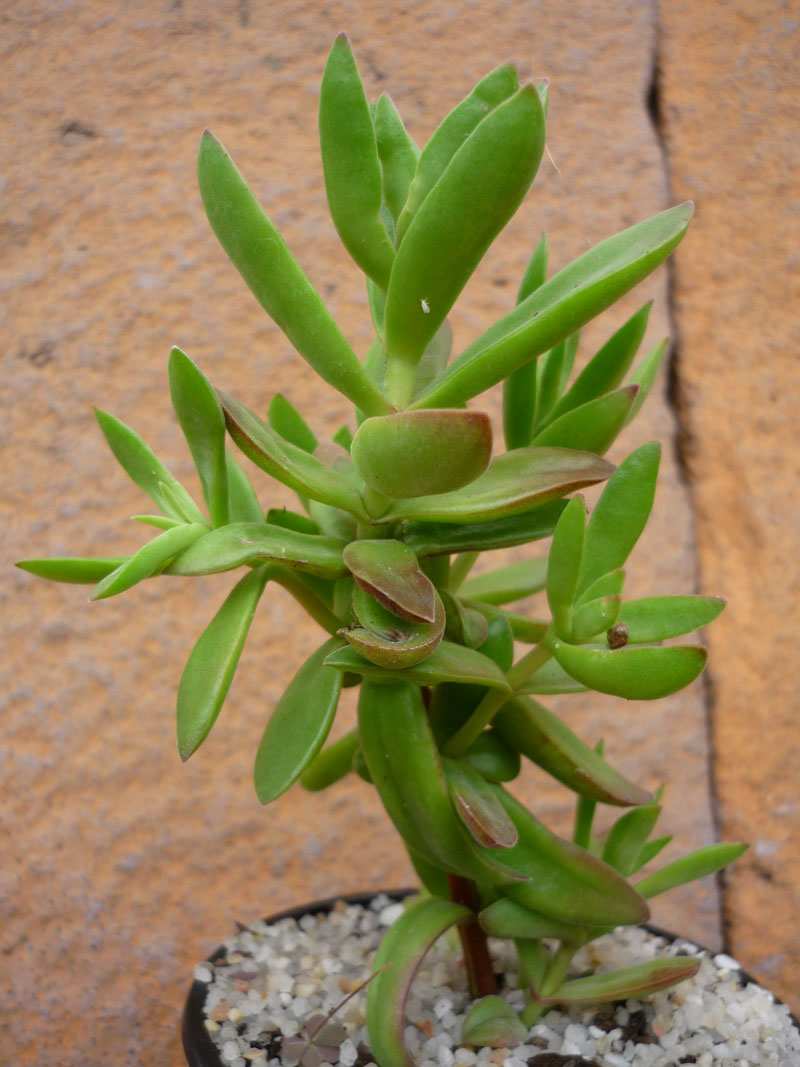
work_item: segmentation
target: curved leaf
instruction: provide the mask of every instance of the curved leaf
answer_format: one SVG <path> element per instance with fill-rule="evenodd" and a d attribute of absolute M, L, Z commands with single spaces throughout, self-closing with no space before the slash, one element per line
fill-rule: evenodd
<path fill-rule="evenodd" d="M 359 267 L 385 290 L 394 258 L 394 248 L 381 218 L 382 178 L 374 129 L 365 93 L 347 35 L 340 32 L 330 52 L 320 86 L 319 113 L 320 144 L 327 197 L 331 216 L 341 240 Z"/>
<path fill-rule="evenodd" d="M 450 112 L 434 132 L 420 156 L 404 209 L 398 221 L 397 242 L 401 242 L 410 223 L 417 211 L 448 166 L 452 158 L 481 121 L 499 104 L 513 95 L 519 89 L 519 81 L 516 69 L 512 64 L 503 64 L 479 81 L 467 97 Z"/>
<path fill-rule="evenodd" d="M 114 571 L 101 580 L 89 598 L 94 601 L 107 598 L 122 593 L 141 581 L 162 572 L 173 559 L 195 541 L 208 532 L 208 526 L 204 523 L 175 526 L 162 533 L 139 549 L 134 555 Z"/>
<path fill-rule="evenodd" d="M 422 412 L 401 412 L 388 416 L 366 419 L 354 437 L 351 454 L 356 468 L 367 485 L 386 496 L 400 498 L 437 494 L 458 489 L 472 482 L 485 471 L 491 458 L 492 434 L 489 416 L 482 412 L 461 410 L 428 411 Z"/>
<path fill-rule="evenodd" d="M 436 591 L 432 582 L 420 569 L 416 556 L 408 546 L 396 540 L 385 539 L 381 540 L 357 540 L 347 545 L 342 553 L 344 562 L 360 586 L 387 609 L 402 618 L 418 621 L 434 622 L 436 608 Z"/>
<path fill-rule="evenodd" d="M 695 631 L 713 621 L 725 607 L 726 602 L 723 598 L 706 596 L 679 595 L 646 598 L 627 602 L 622 605 L 617 621 L 627 626 L 629 644 L 655 642 Z"/>
<path fill-rule="evenodd" d="M 640 881 L 636 886 L 637 890 L 644 897 L 648 899 L 681 885 L 717 872 L 735 860 L 745 852 L 749 846 L 745 844 L 735 843 L 719 843 L 704 847 L 671 863 Z"/>
<path fill-rule="evenodd" d="M 555 405 L 548 421 L 552 421 L 619 387 L 636 354 L 646 331 L 652 300 L 640 309 L 601 347 L 584 368 L 568 391 Z"/>
<path fill-rule="evenodd" d="M 366 1015 L 371 1050 L 376 1060 L 384 1067 L 415 1067 L 405 1045 L 405 1006 L 413 979 L 427 951 L 442 934 L 454 924 L 470 918 L 472 914 L 467 907 L 435 897 L 424 897 L 411 904 L 389 928 L 375 956 L 372 973 L 380 971 L 368 987 Z"/>
<path fill-rule="evenodd" d="M 615 971 L 572 980 L 565 982 L 550 996 L 541 999 L 547 1004 L 596 1004 L 628 999 L 643 998 L 693 976 L 700 967 L 701 959 L 697 957 L 677 957 L 652 960 Z"/>
<path fill-rule="evenodd" d="M 324 664 L 327 656 L 341 645 L 340 638 L 332 637 L 313 653 L 293 678 L 271 715 L 257 752 L 254 775 L 256 793 L 262 804 L 267 804 L 282 794 L 293 784 L 322 748 L 334 718 L 342 686 L 342 674 Z"/>
<path fill-rule="evenodd" d="M 228 500 L 227 469 L 225 450 L 225 420 L 215 391 L 194 362 L 175 346 L 170 353 L 168 368 L 170 390 L 173 407 L 193 458 L 213 525 L 220 526 L 228 522 L 229 515 Z"/>
<path fill-rule="evenodd" d="M 96 558 L 67 557 L 20 560 L 15 565 L 20 569 L 39 577 L 52 581 L 76 584 L 95 584 L 117 570 L 129 560 L 129 556 Z"/>
<path fill-rule="evenodd" d="M 652 799 L 651 795 L 619 774 L 596 752 L 590 748 L 564 723 L 557 716 L 533 700 L 518 697 L 505 705 L 494 717 L 493 726 L 510 747 L 526 757 L 578 794 L 603 803 L 625 806 L 646 804 Z"/>
<path fill-rule="evenodd" d="M 655 345 L 629 378 L 629 384 L 637 384 L 639 388 L 636 398 L 628 416 L 628 424 L 635 418 L 645 401 L 651 390 L 669 345 L 669 339 L 665 339 Z"/>
<path fill-rule="evenodd" d="M 366 517 L 359 493 L 347 478 L 296 446 L 280 437 L 254 413 L 243 404 L 226 394 L 219 393 L 228 429 L 234 441 L 244 454 L 262 469 L 300 494 L 352 513 L 362 518 Z"/>
<path fill-rule="evenodd" d="M 353 769 L 353 760 L 360 745 L 360 741 L 357 730 L 353 729 L 321 750 L 301 774 L 300 783 L 305 790 L 312 791 L 321 791 L 343 778 Z"/>
<path fill-rule="evenodd" d="M 134 483 L 138 485 L 168 516 L 186 522 L 205 522 L 205 517 L 187 492 L 136 433 L 118 418 L 95 408 L 95 415 L 101 430 L 114 456 Z"/>
<path fill-rule="evenodd" d="M 597 691 L 630 699 L 645 700 L 657 699 L 678 691 L 694 681 L 706 665 L 707 649 L 696 646 L 646 647 L 627 646 L 614 650 L 572 646 L 555 640 L 552 645 L 553 654 L 565 671 L 577 680 Z"/>
<path fill-rule="evenodd" d="M 634 873 L 641 851 L 657 822 L 661 811 L 660 805 L 653 803 L 647 803 L 625 813 L 615 821 L 606 838 L 601 858 L 626 877 Z"/>
<path fill-rule="evenodd" d="M 565 505 L 559 498 L 520 514 L 485 522 L 454 525 L 449 523 L 421 522 L 408 522 L 403 525 L 402 538 L 420 557 L 443 555 L 471 551 L 483 551 L 515 546 L 550 536 Z"/>
<path fill-rule="evenodd" d="M 555 530 L 549 555 L 546 583 L 546 594 L 556 632 L 568 637 L 571 631 L 572 609 L 583 557 L 586 521 L 585 503 L 580 495 L 570 501 L 562 513 Z"/>
<path fill-rule="evenodd" d="M 490 244 L 517 210 L 535 175 L 544 147 L 544 114 L 534 86 L 526 86 L 488 114 L 458 149 L 445 170 L 422 203 L 400 242 L 388 287 L 384 322 L 386 350 L 389 355 L 387 385 L 391 378 L 394 360 L 415 366 Z"/>
<path fill-rule="evenodd" d="M 460 819 L 477 843 L 488 848 L 509 848 L 517 843 L 518 835 L 516 828 L 493 792 L 489 784 L 477 770 L 466 762 L 443 758 L 442 764 L 453 804 Z"/>
<path fill-rule="evenodd" d="M 506 377 L 515 369 L 553 346 L 604 310 L 655 269 L 676 247 L 688 227 L 692 210 L 691 204 L 684 204 L 663 212 L 600 243 L 550 279 L 473 343 L 451 364 L 442 377 L 413 403 L 413 408 L 440 407 L 460 403 L 481 393 Z"/>
<path fill-rule="evenodd" d="M 330 657 L 329 664 L 340 670 L 359 674 L 377 681 L 405 680 L 421 686 L 432 686 L 448 681 L 477 685 L 509 691 L 509 686 L 504 674 L 491 659 L 477 651 L 442 640 L 437 648 L 427 658 L 417 665 L 398 671 L 383 668 L 367 660 L 353 648 L 342 648 Z"/>
<path fill-rule="evenodd" d="M 508 452 L 496 458 L 485 472 L 468 486 L 457 491 L 395 501 L 384 515 L 374 521 L 381 524 L 412 519 L 456 523 L 492 520 L 514 515 L 588 485 L 594 484 L 609 477 L 614 469 L 611 464 L 591 454 L 564 449 L 531 447 Z"/>
<path fill-rule="evenodd" d="M 651 442 L 638 448 L 620 464 L 605 487 L 591 515 L 586 532 L 583 561 L 577 591 L 579 597 L 600 577 L 623 566 L 647 523 L 653 503 L 661 452 L 659 442 Z"/>
<path fill-rule="evenodd" d="M 207 130 L 201 141 L 198 163 L 198 175 L 201 195 L 209 221 L 220 243 L 261 305 L 283 331 L 299 353 L 322 378 L 347 397 L 369 416 L 386 413 L 392 409 L 367 376 L 360 362 L 275 227 L 266 215 L 221 143 Z"/>
<path fill-rule="evenodd" d="M 542 557 L 513 563 L 489 572 L 467 578 L 460 587 L 460 594 L 469 599 L 478 600 L 488 604 L 501 605 L 525 598 L 543 589 L 545 585 L 547 570 L 547 558 Z"/>
<path fill-rule="evenodd" d="M 319 443 L 316 437 L 295 407 L 281 394 L 276 394 L 271 400 L 268 411 L 268 424 L 282 438 L 308 454 L 313 454 L 317 448 Z"/>
<path fill-rule="evenodd" d="M 193 648 L 182 675 L 177 694 L 177 737 L 180 757 L 184 762 L 193 754 L 208 735 L 219 713 L 228 691 L 258 603 L 270 574 L 269 565 L 253 571 L 240 580 L 230 593 Z"/>
<path fill-rule="evenodd" d="M 205 536 L 197 539 L 190 549 L 183 551 L 169 566 L 168 573 L 185 576 L 217 573 L 270 560 L 301 569 L 325 578 L 338 578 L 347 573 L 342 558 L 342 543 L 331 538 L 305 534 L 262 523 L 236 523 L 208 532 L 206 527 L 202 531 Z"/>
<path fill-rule="evenodd" d="M 393 219 L 397 221 L 407 201 L 410 187 L 416 172 L 420 151 L 408 134 L 401 118 L 388 94 L 383 92 L 377 102 L 374 121 L 376 143 L 382 171 L 384 199 Z"/>
<path fill-rule="evenodd" d="M 412 667 L 427 659 L 441 641 L 445 626 L 445 612 L 439 596 L 435 597 L 435 617 L 432 623 L 403 620 L 386 609 L 360 587 L 355 588 L 353 598 L 353 607 L 361 626 L 345 628 L 338 631 L 359 653 L 376 665 L 396 671 Z"/>
<path fill-rule="evenodd" d="M 532 360 L 513 371 L 503 383 L 503 424 L 506 446 L 509 450 L 530 445 L 531 441 L 536 401 L 537 364 Z M 549 250 L 547 236 L 543 234 L 532 255 L 525 272 L 517 297 L 518 305 L 545 282 Z"/>
<path fill-rule="evenodd" d="M 467 878 L 509 881 L 517 875 L 495 859 L 494 852 L 475 846 L 457 816 L 451 802 L 440 758 L 418 686 L 405 683 L 377 684 L 366 679 L 362 685 L 358 708 L 358 725 L 364 758 L 385 810 L 409 848 L 431 863 Z"/>
<path fill-rule="evenodd" d="M 227 477 L 229 500 L 229 517 L 231 522 L 262 522 L 264 518 L 264 510 L 261 506 L 251 483 L 231 451 L 226 448 L 226 455 Z"/>
<path fill-rule="evenodd" d="M 469 1009 L 462 1025 L 460 1041 L 473 1046 L 486 1046 L 496 1048 L 512 1048 L 525 1042 L 530 1029 L 525 1025 L 509 1003 L 500 996 L 490 995 L 475 1001 Z"/>
<path fill-rule="evenodd" d="M 492 785 L 500 801 L 516 826 L 519 834 L 519 843 L 512 848 L 502 850 L 503 861 L 529 877 L 528 882 L 506 886 L 504 892 L 514 900 L 533 910 L 566 922 L 599 926 L 640 923 L 648 917 L 646 902 L 618 873 L 585 850 L 554 835 L 517 801 L 500 786 Z"/>
<path fill-rule="evenodd" d="M 582 450 L 602 455 L 608 450 L 626 424 L 638 391 L 638 385 L 628 385 L 614 392 L 606 394 L 569 411 L 552 421 L 533 438 L 532 444 L 540 447 L 553 446 Z"/>
<path fill-rule="evenodd" d="M 551 917 L 540 914 L 507 897 L 501 897 L 482 910 L 479 915 L 480 925 L 489 936 L 512 939 L 530 939 L 551 938 L 574 943 L 578 940 L 582 940 L 589 928 L 562 922 Z"/>

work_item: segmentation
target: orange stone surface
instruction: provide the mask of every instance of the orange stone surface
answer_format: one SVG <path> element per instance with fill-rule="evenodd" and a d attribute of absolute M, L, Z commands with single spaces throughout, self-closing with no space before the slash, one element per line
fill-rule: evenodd
<path fill-rule="evenodd" d="M 685 849 L 722 837 L 755 843 L 720 888 L 712 878 L 658 903 L 655 918 L 718 949 L 726 928 L 732 949 L 797 1010 L 800 869 L 794 628 L 797 579 L 796 369 L 791 302 L 797 227 L 788 186 L 797 150 L 789 134 L 797 26 L 777 3 L 714 5 L 714 25 L 702 5 L 611 1 L 509 5 L 499 0 L 441 8 L 414 0 L 403 5 L 190 0 L 55 4 L 34 0 L 4 8 L 2 115 L 3 459 L 7 562 L 36 555 L 124 555 L 146 541 L 149 529 L 127 520 L 149 505 L 111 458 L 93 419 L 93 404 L 129 422 L 194 493 L 199 489 L 168 400 L 165 358 L 176 342 L 221 386 L 261 411 L 279 390 L 304 412 L 320 437 L 353 418 L 344 401 L 313 375 L 258 306 L 217 245 L 202 211 L 193 170 L 199 133 L 208 125 L 224 141 L 359 354 L 372 339 L 365 293 L 327 215 L 316 136 L 316 93 L 334 34 L 348 29 L 370 96 L 387 88 L 420 142 L 481 75 L 509 58 L 528 76 L 551 78 L 549 154 L 522 209 L 470 282 L 452 319 L 460 348 L 509 308 L 531 249 L 546 228 L 556 268 L 604 237 L 682 198 L 697 198 L 698 218 L 675 262 L 673 322 L 665 269 L 586 331 L 583 360 L 646 299 L 656 299 L 645 346 L 676 330 L 677 405 L 668 398 L 666 375 L 611 459 L 656 436 L 666 444 L 653 521 L 628 570 L 631 594 L 700 591 L 727 595 L 731 606 L 710 631 L 711 681 L 653 705 L 574 697 L 551 702 L 589 742 L 603 736 L 617 766 L 650 789 L 667 780 L 664 826 Z M 202 750 L 181 766 L 174 739 L 174 695 L 185 659 L 234 579 L 147 581 L 119 598 L 87 605 L 87 587 L 46 584 L 7 566 L 4 572 L 0 833 L 0 1063 L 180 1067 L 179 1016 L 193 967 L 240 921 L 333 893 L 409 884 L 411 869 L 370 787 L 353 777 L 320 797 L 295 789 L 264 810 L 252 789 L 252 759 L 270 710 L 321 634 L 283 590 L 270 588 L 262 601 L 222 716 Z M 521 782 L 523 796 L 564 832 L 572 816 L 566 791 L 531 772 Z M 291 504 L 292 494 L 254 472 L 264 506 Z M 658 128 L 646 107 L 656 72 L 660 89 Z M 353 723 L 350 692 L 335 732 Z M 499 399 L 491 393 L 481 404 L 497 420 Z"/>

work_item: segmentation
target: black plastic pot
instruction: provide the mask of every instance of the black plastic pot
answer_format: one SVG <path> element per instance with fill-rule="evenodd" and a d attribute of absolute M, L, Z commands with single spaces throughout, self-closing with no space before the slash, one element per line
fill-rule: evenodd
<path fill-rule="evenodd" d="M 206 1029 L 204 1007 L 207 991 L 207 983 L 195 980 L 190 988 L 185 1005 L 182 1020 L 182 1043 L 189 1067 L 227 1067 Z M 366 893 L 342 894 L 282 911 L 268 917 L 265 921 L 270 923 L 289 918 L 300 919 L 303 915 L 329 912 L 337 902 L 367 905 L 379 892 L 393 900 L 401 900 L 415 893 L 416 889 L 408 888 L 388 891 L 374 891 Z M 677 935 L 645 923 L 644 928 L 654 934 L 674 941 Z M 743 986 L 751 982 L 760 984 L 745 971 L 739 969 L 738 974 Z M 221 945 L 208 959 L 211 963 L 226 955 L 225 947 Z M 790 1015 L 793 1025 L 800 1030 L 800 1024 L 794 1015 Z M 771 993 L 777 1003 L 783 1003 Z"/>

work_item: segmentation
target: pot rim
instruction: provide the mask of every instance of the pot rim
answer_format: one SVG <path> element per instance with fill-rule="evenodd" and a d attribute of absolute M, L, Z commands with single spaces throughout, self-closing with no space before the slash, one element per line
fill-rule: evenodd
<path fill-rule="evenodd" d="M 212 1040 L 204 1024 L 205 1016 L 204 1009 L 208 983 L 194 979 L 185 1002 L 181 1025 L 181 1036 L 188 1067 L 225 1067 L 217 1047 Z M 288 908 L 270 915 L 262 921 L 272 923 L 291 918 L 298 919 L 309 913 L 330 912 L 337 902 L 366 905 L 376 897 L 382 895 L 396 901 L 402 900 L 419 892 L 418 886 L 389 890 L 375 890 L 340 894 Z M 672 940 L 684 940 L 707 952 L 712 958 L 721 953 L 715 953 L 699 944 L 692 938 L 677 934 L 649 923 L 643 923 L 639 926 L 655 935 Z M 786 1006 L 779 998 L 740 966 L 737 973 L 743 985 L 754 983 L 770 995 L 777 1004 Z M 212 954 L 206 957 L 206 962 L 213 962 L 226 954 L 226 946 L 220 945 Z M 800 1023 L 790 1010 L 789 1016 L 793 1025 L 800 1031 Z"/>

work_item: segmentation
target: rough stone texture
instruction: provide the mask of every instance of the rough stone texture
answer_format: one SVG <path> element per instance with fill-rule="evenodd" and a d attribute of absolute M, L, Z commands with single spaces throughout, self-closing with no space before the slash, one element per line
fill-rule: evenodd
<path fill-rule="evenodd" d="M 39 1 L 4 8 L 3 99 L 4 249 L 0 272 L 4 301 L 4 461 L 9 475 L 1 513 L 9 532 L 9 556 L 119 553 L 137 548 L 147 531 L 124 520 L 147 505 L 110 458 L 91 417 L 93 403 L 132 423 L 177 475 L 196 488 L 169 406 L 164 367 L 170 343 L 180 343 L 220 385 L 262 409 L 279 388 L 308 414 L 317 432 L 330 434 L 349 415 L 337 396 L 308 372 L 226 262 L 204 219 L 193 175 L 198 133 L 208 124 L 227 144 L 359 353 L 369 344 L 369 318 L 362 289 L 326 215 L 315 131 L 316 94 L 325 56 L 336 31 L 350 30 L 370 93 L 388 88 L 420 141 L 478 77 L 505 58 L 552 82 L 550 153 L 532 195 L 466 291 L 454 320 L 458 345 L 467 342 L 508 307 L 531 247 L 546 227 L 557 267 L 599 239 L 666 206 L 669 197 L 659 143 L 645 108 L 655 40 L 654 9 L 639 2 L 507 5 L 498 0 L 436 9 L 415 0 L 391 14 L 384 4 L 154 2 L 64 5 Z M 264 812 L 250 786 L 253 754 L 267 715 L 317 632 L 281 589 L 264 599 L 223 715 L 208 744 L 183 768 L 174 749 L 174 690 L 193 642 L 231 585 L 231 578 L 145 583 L 121 598 L 89 606 L 80 587 L 53 586 L 6 571 L 3 707 L 2 973 L 0 1059 L 16 1063 L 180 1065 L 177 1021 L 190 969 L 234 921 L 334 892 L 407 883 L 411 871 L 369 787 L 350 780 L 322 798 L 293 791 Z M 667 819 L 685 848 L 713 837 L 703 696 L 700 688 L 651 706 L 599 699 L 568 713 L 588 739 L 604 735 L 617 763 L 651 787 L 668 778 Z M 694 588 L 694 547 L 688 499 L 668 443 L 653 526 L 630 568 L 631 591 L 676 591 Z M 719 944 L 718 901 L 713 883 L 678 894 L 656 917 L 707 943 Z M 665 272 L 588 330 L 584 357 L 646 298 L 656 297 L 648 344 L 667 332 Z M 651 437 L 674 440 L 676 427 L 662 387 L 614 456 Z M 564 793 L 531 774 L 523 788 L 564 829 L 570 818 Z M 752 580 L 733 568 L 704 572 L 704 589 L 731 592 Z M 711 305 L 699 300 L 702 275 L 680 285 L 701 324 Z M 728 622 L 719 651 L 735 664 L 735 624 Z M 260 480 L 265 504 L 289 502 L 291 495 Z M 694 14 L 674 8 L 671 25 L 687 37 Z M 738 817 L 737 835 L 752 836 L 753 805 Z M 730 472 L 706 468 L 709 486 Z M 338 731 L 353 721 L 349 703 Z M 743 706 L 733 682 L 730 703 Z"/>
<path fill-rule="evenodd" d="M 662 115 L 675 197 L 697 200 L 697 217 L 675 260 L 675 292 L 680 344 L 677 370 L 685 457 L 691 483 L 703 586 L 727 592 L 730 607 L 709 632 L 714 710 L 713 734 L 720 829 L 723 838 L 751 840 L 753 848 L 727 875 L 726 907 L 731 949 L 762 979 L 797 1008 L 797 978 L 800 971 L 800 803 L 798 796 L 800 741 L 797 675 L 798 531 L 800 527 L 800 464 L 798 343 L 800 213 L 797 201 L 800 25 L 797 6 L 754 0 L 736 0 L 729 4 L 666 3 L 662 19 Z"/>

